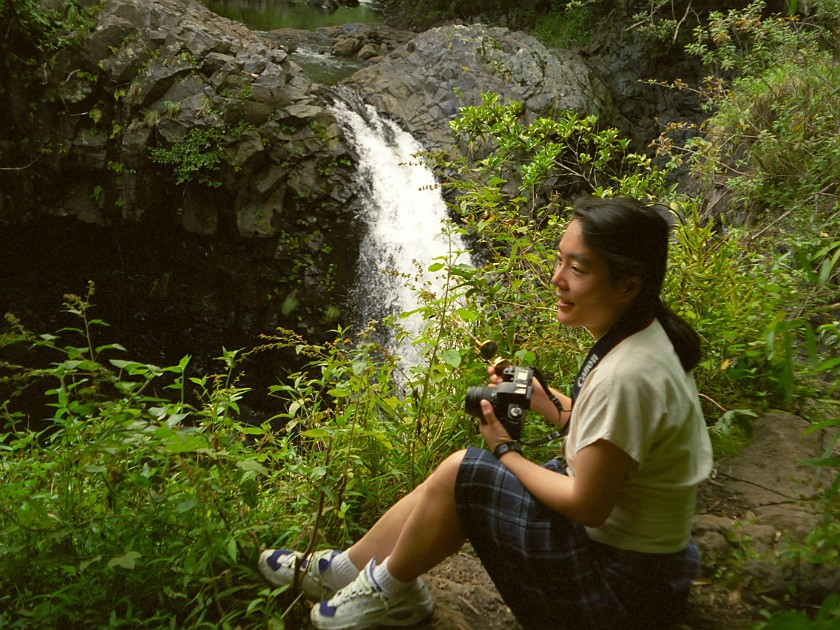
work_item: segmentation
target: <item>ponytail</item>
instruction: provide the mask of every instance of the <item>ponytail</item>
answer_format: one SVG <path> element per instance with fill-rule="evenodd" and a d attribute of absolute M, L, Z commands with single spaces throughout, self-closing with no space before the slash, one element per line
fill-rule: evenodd
<path fill-rule="evenodd" d="M 684 319 L 662 304 L 660 311 L 656 313 L 656 317 L 662 326 L 671 342 L 684 370 L 688 372 L 694 369 L 699 363 L 702 355 L 700 338 L 698 334 Z"/>

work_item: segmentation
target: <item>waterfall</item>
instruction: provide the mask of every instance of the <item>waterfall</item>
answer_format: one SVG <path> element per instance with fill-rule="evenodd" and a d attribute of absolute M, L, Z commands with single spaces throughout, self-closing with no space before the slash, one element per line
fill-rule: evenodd
<path fill-rule="evenodd" d="M 382 118 L 371 105 L 363 106 L 363 115 L 339 102 L 330 109 L 360 155 L 357 167 L 358 184 L 362 189 L 363 219 L 368 228 L 362 242 L 356 271 L 357 285 L 350 298 L 355 302 L 357 318 L 362 324 L 391 315 L 412 311 L 419 306 L 416 294 L 405 284 L 408 277 L 416 286 L 419 282 L 438 296 L 442 295 L 442 280 L 427 271 L 435 258 L 466 250 L 459 235 L 447 235 L 443 230 L 447 217 L 447 209 L 431 171 L 411 156 L 424 150 L 418 141 L 392 121 Z M 403 327 L 413 335 L 422 331 L 423 321 L 419 316 L 412 316 L 403 322 Z M 411 348 L 404 345 L 396 349 L 406 364 L 416 363 L 416 358 Z M 393 337 L 384 341 L 393 346 Z"/>

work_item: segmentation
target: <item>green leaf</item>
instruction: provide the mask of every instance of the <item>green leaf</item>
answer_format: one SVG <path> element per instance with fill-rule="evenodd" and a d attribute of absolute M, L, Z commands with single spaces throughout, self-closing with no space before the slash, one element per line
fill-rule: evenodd
<path fill-rule="evenodd" d="M 309 472 L 309 478 L 314 479 L 326 476 L 327 470 L 325 466 L 314 466 Z"/>
<path fill-rule="evenodd" d="M 141 554 L 135 551 L 130 551 L 122 556 L 110 559 L 107 565 L 110 569 L 118 566 L 129 570 L 133 570 L 135 566 L 135 562 L 141 557 Z"/>
<path fill-rule="evenodd" d="M 253 458 L 241 460 L 236 462 L 237 467 L 245 471 L 252 471 L 257 472 L 263 475 L 269 476 L 269 472 L 267 468 Z"/>
<path fill-rule="evenodd" d="M 455 310 L 455 315 L 462 320 L 469 322 L 473 322 L 478 320 L 480 318 L 476 312 L 466 308 L 459 308 Z"/>
<path fill-rule="evenodd" d="M 367 370 L 371 363 L 367 360 L 358 359 L 360 360 L 354 360 L 352 363 L 353 374 L 356 376 L 361 376 Z"/>
<path fill-rule="evenodd" d="M 99 346 L 95 348 L 96 353 L 100 353 L 105 350 L 109 350 L 111 349 L 126 352 L 126 348 L 117 343 L 108 344 Z"/>
<path fill-rule="evenodd" d="M 325 438 L 330 436 L 331 432 L 323 428 L 314 428 L 302 432 L 301 435 L 311 438 Z"/>
<path fill-rule="evenodd" d="M 80 562 L 78 569 L 79 573 L 83 572 L 92 564 L 101 560 L 101 554 L 94 557 L 84 561 Z"/>
<path fill-rule="evenodd" d="M 249 603 L 246 609 L 246 613 L 250 613 L 259 605 L 263 604 L 264 600 L 261 598 L 253 598 Z"/>
<path fill-rule="evenodd" d="M 458 368 L 461 365 L 462 359 L 460 352 L 456 349 L 446 349 L 441 354 L 441 358 L 444 363 L 454 368 Z"/>
<path fill-rule="evenodd" d="M 193 509 L 199 503 L 198 498 L 194 496 L 191 496 L 181 501 L 180 501 L 176 507 L 176 513 L 184 513 L 189 511 Z"/>

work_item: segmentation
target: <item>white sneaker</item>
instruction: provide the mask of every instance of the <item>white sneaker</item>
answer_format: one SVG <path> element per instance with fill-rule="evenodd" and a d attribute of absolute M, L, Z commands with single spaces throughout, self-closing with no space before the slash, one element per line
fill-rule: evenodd
<path fill-rule="evenodd" d="M 340 590 L 329 601 L 323 601 L 313 607 L 310 616 L 313 625 L 320 630 L 338 630 L 361 629 L 379 626 L 404 626 L 419 623 L 433 612 L 433 601 L 425 583 L 419 578 L 410 586 L 402 592 L 394 595 L 386 595 L 374 579 L 373 574 L 375 563 L 374 558 L 353 582 Z"/>
<path fill-rule="evenodd" d="M 258 562 L 260 572 L 270 583 L 276 586 L 291 586 L 295 576 L 296 564 L 300 563 L 299 576 L 299 589 L 308 600 L 317 601 L 330 597 L 339 589 L 322 575 L 329 567 L 332 558 L 340 552 L 336 550 L 325 550 L 313 552 L 307 559 L 302 553 L 285 549 L 268 549 L 262 552 Z"/>

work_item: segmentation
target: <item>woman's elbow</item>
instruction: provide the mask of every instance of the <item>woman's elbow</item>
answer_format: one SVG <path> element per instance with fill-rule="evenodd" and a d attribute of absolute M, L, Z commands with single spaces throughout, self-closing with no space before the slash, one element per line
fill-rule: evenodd
<path fill-rule="evenodd" d="M 605 523 L 612 511 L 612 505 L 608 509 L 599 505 L 581 505 L 574 513 L 569 515 L 571 519 L 585 527 L 594 528 L 599 527 Z"/>
<path fill-rule="evenodd" d="M 582 514 L 572 518 L 579 524 L 588 528 L 597 528 L 604 524 L 607 518 L 598 514 Z"/>

